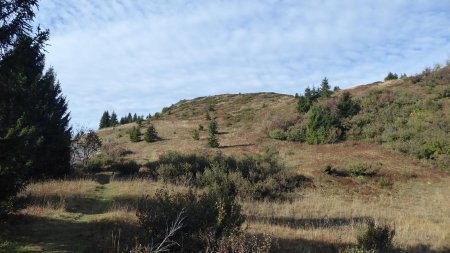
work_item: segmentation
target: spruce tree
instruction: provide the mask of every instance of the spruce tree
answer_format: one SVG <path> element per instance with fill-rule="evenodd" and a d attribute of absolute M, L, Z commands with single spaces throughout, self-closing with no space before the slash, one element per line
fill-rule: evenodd
<path fill-rule="evenodd" d="M 135 127 L 135 126 L 131 129 L 130 134 L 130 141 L 134 142 L 138 142 L 141 141 L 141 133 L 139 127 Z"/>
<path fill-rule="evenodd" d="M 332 92 L 330 89 L 330 86 L 328 82 L 328 79 L 325 77 L 322 81 L 320 89 L 320 97 L 323 98 L 327 98 L 331 96 Z"/>
<path fill-rule="evenodd" d="M 137 115 L 135 112 L 132 119 L 132 122 L 136 122 L 138 119 Z"/>
<path fill-rule="evenodd" d="M 126 118 L 127 119 L 127 123 L 129 123 L 133 122 L 133 119 L 131 113 L 129 113 Z"/>
<path fill-rule="evenodd" d="M 158 140 L 159 139 L 158 134 L 154 126 L 151 124 L 147 129 L 144 136 L 144 140 L 147 142 L 154 142 Z"/>
<path fill-rule="evenodd" d="M 297 100 L 297 112 L 301 113 L 302 114 L 308 112 L 308 111 L 310 107 L 310 101 L 304 96 L 299 96 Z"/>
<path fill-rule="evenodd" d="M 356 115 L 359 111 L 360 107 L 358 103 L 352 100 L 351 94 L 349 92 L 345 91 L 340 97 L 338 101 L 337 108 L 338 108 L 339 116 L 342 118 L 344 118 Z"/>
<path fill-rule="evenodd" d="M 0 5 L 0 131 L 0 212 L 7 211 L 12 199 L 25 185 L 29 178 L 55 177 L 62 176 L 70 171 L 70 149 L 71 129 L 69 125 L 70 118 L 65 97 L 61 93 L 60 86 L 56 79 L 56 75 L 53 69 L 44 70 L 45 66 L 44 46 L 48 38 L 48 31 L 38 31 L 32 35 L 31 22 L 34 16 L 33 10 L 37 5 L 37 1 L 21 1 L 3 0 Z"/>
<path fill-rule="evenodd" d="M 117 126 L 119 124 L 116 113 L 113 111 L 110 118 L 110 126 Z"/>
<path fill-rule="evenodd" d="M 112 126 L 111 125 L 111 118 L 108 111 L 105 111 L 102 115 L 101 120 L 100 118 L 99 129 L 100 129 L 108 127 Z"/>
<path fill-rule="evenodd" d="M 219 143 L 217 138 L 216 135 L 217 134 L 218 134 L 217 126 L 217 122 L 213 119 L 212 121 L 211 119 L 208 130 L 209 136 L 208 135 L 207 143 L 209 147 L 215 148 L 219 147 Z"/>

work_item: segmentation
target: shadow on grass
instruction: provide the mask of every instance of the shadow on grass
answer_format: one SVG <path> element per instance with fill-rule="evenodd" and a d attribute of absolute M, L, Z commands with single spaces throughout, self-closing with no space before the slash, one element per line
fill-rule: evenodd
<path fill-rule="evenodd" d="M 121 230 L 121 244 L 126 245 L 133 245 L 133 236 L 138 232 L 138 228 L 128 223 L 117 221 L 105 221 L 81 222 L 74 220 L 55 219 L 51 218 L 17 215 L 12 215 L 4 222 L 0 224 L 1 234 L 1 240 L 8 243 L 0 243 L 0 252 L 79 252 L 112 252 L 112 232 Z"/>
<path fill-rule="evenodd" d="M 218 148 L 224 149 L 229 148 L 240 147 L 244 147 L 253 146 L 256 144 L 238 144 L 234 145 L 227 145 L 221 146 Z"/>
<path fill-rule="evenodd" d="M 342 218 L 307 218 L 297 219 L 293 218 L 273 217 L 266 217 L 250 216 L 246 216 L 247 221 L 261 222 L 276 225 L 286 226 L 290 228 L 297 229 L 304 229 L 325 228 L 345 226 L 356 224 L 365 224 L 368 222 L 373 222 L 374 219 L 370 217 L 364 217 Z"/>

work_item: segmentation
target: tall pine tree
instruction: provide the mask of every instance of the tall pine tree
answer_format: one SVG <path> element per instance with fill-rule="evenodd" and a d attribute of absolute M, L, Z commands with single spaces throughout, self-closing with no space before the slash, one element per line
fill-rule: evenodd
<path fill-rule="evenodd" d="M 111 115 L 110 122 L 110 126 L 117 126 L 119 123 L 117 118 L 117 114 L 113 111 Z"/>
<path fill-rule="evenodd" d="M 328 79 L 325 77 L 322 81 L 320 89 L 320 97 L 323 98 L 327 98 L 331 96 L 332 92 L 330 88 L 330 86 L 328 82 Z"/>

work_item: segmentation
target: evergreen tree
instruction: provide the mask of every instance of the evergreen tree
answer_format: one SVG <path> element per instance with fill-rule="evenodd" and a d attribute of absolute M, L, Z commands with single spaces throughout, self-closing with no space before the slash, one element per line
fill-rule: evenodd
<path fill-rule="evenodd" d="M 139 127 L 135 127 L 135 126 L 131 129 L 130 134 L 130 141 L 134 142 L 138 142 L 141 141 L 141 133 Z"/>
<path fill-rule="evenodd" d="M 113 111 L 111 115 L 110 122 L 110 126 L 117 126 L 119 123 L 117 119 L 117 116 L 115 112 Z"/>
<path fill-rule="evenodd" d="M 200 138 L 199 130 L 198 129 L 194 129 L 192 133 L 192 138 L 195 140 L 199 140 Z"/>
<path fill-rule="evenodd" d="M 398 75 L 394 73 L 390 72 L 389 72 L 387 76 L 385 77 L 384 81 L 393 80 L 394 80 L 398 79 Z"/>
<path fill-rule="evenodd" d="M 217 123 L 214 119 L 210 121 L 209 127 L 208 129 L 209 133 L 216 134 L 218 134 L 217 125 Z"/>
<path fill-rule="evenodd" d="M 297 112 L 302 113 L 307 113 L 310 107 L 310 101 L 304 96 L 299 96 L 297 100 Z"/>
<path fill-rule="evenodd" d="M 102 116 L 100 120 L 99 127 L 99 129 L 106 128 L 106 127 L 110 127 L 111 125 L 111 118 L 108 111 L 105 111 Z"/>
<path fill-rule="evenodd" d="M 339 117 L 344 118 L 355 115 L 359 112 L 360 108 L 359 104 L 357 102 L 353 101 L 350 93 L 346 91 L 340 96 L 337 106 L 339 113 Z"/>
<path fill-rule="evenodd" d="M 147 142 L 154 142 L 158 140 L 159 139 L 158 134 L 154 126 L 151 124 L 147 129 L 144 136 L 144 140 Z"/>
<path fill-rule="evenodd" d="M 132 113 L 129 113 L 126 118 L 127 119 L 127 123 L 129 123 L 133 122 L 133 118 L 131 114 Z"/>
<path fill-rule="evenodd" d="M 207 120 L 211 120 L 211 118 L 209 112 L 210 111 L 206 111 L 205 118 Z"/>
<path fill-rule="evenodd" d="M 48 31 L 39 31 L 35 34 L 31 34 L 31 22 L 34 15 L 33 9 L 38 5 L 36 0 L 23 1 L 3 0 L 0 4 L 0 159 L 0 212 L 6 212 L 11 205 L 11 200 L 25 185 L 29 178 L 56 177 L 70 172 L 70 147 L 71 129 L 69 125 L 70 116 L 65 98 L 61 93 L 60 85 L 56 80 L 56 75 L 52 69 L 45 71 L 45 58 L 43 48 L 48 38 Z"/>
<path fill-rule="evenodd" d="M 132 119 L 132 122 L 136 122 L 138 119 L 137 115 L 135 112 Z"/>
<path fill-rule="evenodd" d="M 217 138 L 216 135 L 217 133 L 218 135 L 217 124 L 217 123 L 214 119 L 210 121 L 209 128 L 208 127 L 209 136 L 207 140 L 209 148 L 210 147 L 215 148 L 219 147 L 219 143 Z"/>
<path fill-rule="evenodd" d="M 327 98 L 331 96 L 332 92 L 330 89 L 330 86 L 328 82 L 328 79 L 325 77 L 322 81 L 320 89 L 320 97 L 323 98 Z"/>

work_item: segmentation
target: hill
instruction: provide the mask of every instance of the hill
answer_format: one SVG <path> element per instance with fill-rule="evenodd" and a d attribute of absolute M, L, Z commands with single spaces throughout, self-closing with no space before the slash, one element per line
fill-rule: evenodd
<path fill-rule="evenodd" d="M 449 154 L 450 127 L 450 67 L 425 70 L 416 76 L 359 86 L 333 93 L 329 98 L 318 100 L 318 105 L 335 106 L 346 90 L 361 105 L 358 114 L 342 121 L 346 131 L 341 139 L 332 143 L 313 145 L 300 141 L 289 141 L 270 138 L 270 131 L 288 132 L 291 127 L 303 127 L 310 114 L 296 112 L 297 97 L 274 93 L 228 94 L 184 100 L 162 110 L 160 114 L 140 124 L 130 123 L 97 131 L 103 143 L 101 153 L 92 159 L 91 174 L 83 173 L 83 180 L 77 177 L 59 181 L 47 181 L 32 183 L 21 196 L 29 205 L 18 212 L 19 216 L 1 225 L 3 241 L 0 250 L 6 251 L 87 252 L 97 250 L 111 253 L 111 243 L 103 238 L 108 238 L 125 245 L 128 236 L 137 233 L 139 225 L 136 209 L 143 195 L 153 199 L 161 190 L 173 193 L 186 192 L 192 189 L 200 194 L 205 189 L 200 186 L 206 180 L 223 175 L 216 171 L 189 177 L 184 174 L 175 178 L 174 174 L 191 170 L 206 162 L 223 163 L 237 170 L 255 161 L 256 176 L 269 175 L 268 179 L 247 184 L 239 177 L 238 191 L 257 189 L 257 195 L 238 197 L 246 221 L 242 226 L 245 235 L 260 237 L 267 234 L 273 239 L 271 252 L 352 252 L 358 236 L 368 223 L 384 224 L 395 229 L 394 252 L 448 252 L 450 245 L 450 207 L 448 199 L 450 195 Z M 136 126 L 144 133 L 150 124 L 156 127 L 160 139 L 154 142 L 130 142 L 129 133 Z M 210 148 L 206 145 L 208 134 L 208 116 L 217 120 L 220 148 Z M 135 161 L 141 172 L 125 177 L 113 169 L 116 161 Z M 200 129 L 201 124 L 198 141 L 192 137 L 194 130 Z M 276 166 L 282 168 L 280 174 L 270 174 Z M 153 173 L 164 173 L 167 178 L 157 178 Z M 261 156 L 255 160 L 244 160 L 256 154 Z M 274 189 L 279 191 L 280 195 L 269 195 Z M 169 151 L 176 151 L 186 155 L 174 154 Z M 297 185 L 296 177 L 303 181 Z M 204 157 L 214 157 L 211 161 Z"/>

